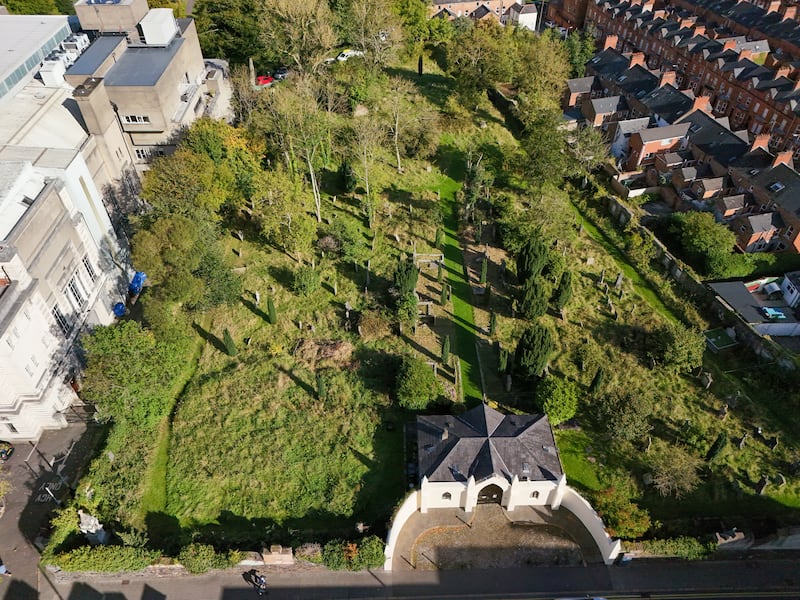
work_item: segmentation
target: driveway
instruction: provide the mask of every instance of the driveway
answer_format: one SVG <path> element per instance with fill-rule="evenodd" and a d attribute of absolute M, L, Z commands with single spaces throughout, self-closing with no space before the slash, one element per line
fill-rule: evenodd
<path fill-rule="evenodd" d="M 78 421 L 61 430 L 44 432 L 38 444 L 23 442 L 15 443 L 15 455 L 2 466 L 14 489 L 6 496 L 6 510 L 0 521 L 0 556 L 13 577 L 0 578 L 0 598 L 4 600 L 35 600 L 40 597 L 37 592 L 39 581 L 39 554 L 34 544 L 42 533 L 46 533 L 50 518 L 59 501 L 67 496 L 76 482 L 79 469 L 88 458 L 94 436 L 85 434 L 87 426 L 84 422 Z"/>
<path fill-rule="evenodd" d="M 394 556 L 393 571 L 483 568 L 508 568 L 532 566 L 602 564 L 600 553 L 589 533 L 576 517 L 566 509 L 552 511 L 544 507 L 521 507 L 508 512 L 498 504 L 477 505 L 471 514 L 459 509 L 432 509 L 424 514 L 417 512 L 407 522 L 399 536 Z"/>

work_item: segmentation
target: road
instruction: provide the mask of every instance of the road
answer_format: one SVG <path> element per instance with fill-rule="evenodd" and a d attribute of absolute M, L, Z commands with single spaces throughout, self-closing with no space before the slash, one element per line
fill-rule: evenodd
<path fill-rule="evenodd" d="M 603 596 L 609 600 L 648 597 L 663 600 L 714 600 L 788 598 L 800 598 L 800 560 L 736 561 L 693 563 L 642 560 L 623 567 L 534 567 L 502 570 L 430 571 L 387 573 L 382 571 L 354 573 L 321 571 L 289 572 L 267 571 L 271 600 L 402 599 L 463 599 L 580 598 L 587 594 Z M 58 584 L 54 589 L 42 584 L 40 600 L 233 600 L 257 598 L 256 593 L 242 578 L 243 569 L 195 577 L 94 579 Z"/>

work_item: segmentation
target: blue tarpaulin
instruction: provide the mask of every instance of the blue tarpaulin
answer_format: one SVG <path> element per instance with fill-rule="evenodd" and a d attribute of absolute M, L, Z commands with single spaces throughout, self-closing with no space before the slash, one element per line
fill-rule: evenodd
<path fill-rule="evenodd" d="M 119 302 L 114 305 L 113 310 L 114 313 L 116 317 L 123 317 L 126 313 L 126 308 L 124 303 L 120 302 Z"/>
<path fill-rule="evenodd" d="M 141 293 L 142 287 L 147 277 L 144 272 L 136 272 L 130 283 L 129 288 L 129 292 L 133 295 L 137 295 Z"/>

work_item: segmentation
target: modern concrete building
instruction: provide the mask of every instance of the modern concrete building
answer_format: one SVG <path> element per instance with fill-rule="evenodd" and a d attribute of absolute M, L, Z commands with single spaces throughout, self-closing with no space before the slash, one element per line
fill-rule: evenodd
<path fill-rule="evenodd" d="M 75 90 L 74 96 L 89 131 L 100 138 L 112 141 L 104 151 L 107 155 L 113 155 L 118 141 L 122 140 L 137 170 L 143 171 L 152 157 L 167 154 L 174 150 L 182 129 L 201 116 L 211 114 L 215 108 L 224 74 L 216 65 L 205 62 L 201 53 L 194 21 L 190 19 L 175 19 L 171 9 L 149 9 L 146 0 L 120 0 L 116 2 L 100 2 L 96 0 L 79 0 L 75 7 L 82 28 L 96 37 L 92 44 L 67 71 L 64 78 Z"/>

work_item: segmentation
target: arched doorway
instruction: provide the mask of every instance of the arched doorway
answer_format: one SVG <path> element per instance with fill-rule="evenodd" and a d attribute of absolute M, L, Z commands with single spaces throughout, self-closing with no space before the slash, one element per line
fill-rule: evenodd
<path fill-rule="evenodd" d="M 478 492 L 477 504 L 493 504 L 491 503 L 501 504 L 503 493 L 502 489 L 498 485 L 490 484 Z"/>

